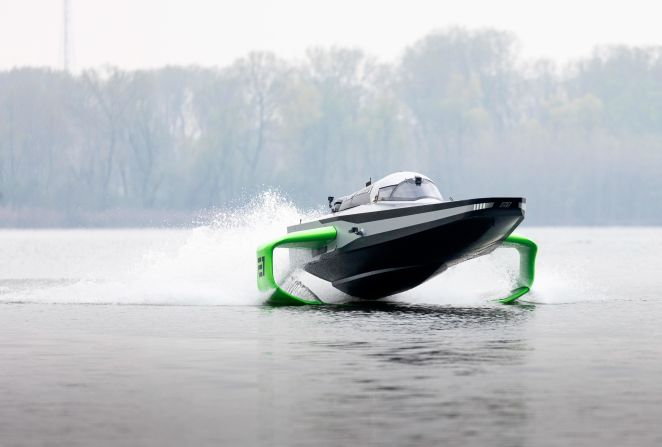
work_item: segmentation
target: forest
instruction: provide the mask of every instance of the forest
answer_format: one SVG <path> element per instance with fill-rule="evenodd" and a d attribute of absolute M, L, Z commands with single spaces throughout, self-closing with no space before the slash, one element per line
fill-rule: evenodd
<path fill-rule="evenodd" d="M 452 28 L 434 32 L 408 46 L 397 61 L 385 63 L 356 48 L 311 48 L 301 60 L 284 60 L 272 53 L 254 52 L 226 67 L 176 67 L 131 71 L 107 67 L 72 73 L 47 68 L 25 67 L 0 72 L 0 226 L 146 225 L 189 222 L 199 212 L 240 206 L 263 191 L 275 189 L 302 208 L 325 208 L 327 195 L 345 195 L 394 170 L 416 170 L 433 178 L 444 195 L 456 199 L 484 196 L 526 196 L 529 225 L 660 225 L 662 216 L 662 47 L 599 46 L 587 57 L 563 65 L 547 60 L 522 60 L 517 37 L 501 30 Z"/>

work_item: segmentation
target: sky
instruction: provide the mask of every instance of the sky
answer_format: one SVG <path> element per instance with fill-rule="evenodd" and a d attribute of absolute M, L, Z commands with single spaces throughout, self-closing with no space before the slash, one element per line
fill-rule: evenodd
<path fill-rule="evenodd" d="M 301 58 L 310 46 L 348 46 L 361 48 L 384 61 L 395 61 L 408 45 L 432 31 L 454 26 L 476 29 L 489 27 L 513 32 L 519 37 L 521 53 L 525 59 L 548 58 L 564 63 L 589 54 L 596 45 L 622 44 L 633 45 L 662 45 L 662 1 L 559 0 L 542 1 L 528 0 L 409 0 L 401 1 L 379 0 L 70 0 L 71 66 L 76 70 L 108 64 L 128 69 L 159 67 L 165 65 L 225 66 L 252 50 L 268 50 L 288 59 Z M 41 66 L 62 67 L 63 0 L 0 0 L 0 70 L 20 66 Z"/>

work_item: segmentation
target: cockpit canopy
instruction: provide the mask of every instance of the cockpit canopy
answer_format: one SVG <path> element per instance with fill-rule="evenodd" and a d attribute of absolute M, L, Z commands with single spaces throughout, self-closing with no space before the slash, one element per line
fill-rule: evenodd
<path fill-rule="evenodd" d="M 379 188 L 375 201 L 407 201 L 416 200 L 424 198 L 430 198 L 443 200 L 440 192 L 433 182 L 428 179 L 424 179 L 419 177 L 404 180 L 396 185 L 387 186 Z"/>
<path fill-rule="evenodd" d="M 341 211 L 374 202 L 386 201 L 397 202 L 415 201 L 422 199 L 431 199 L 443 201 L 443 197 L 433 182 L 427 177 L 414 172 L 397 172 L 381 179 L 373 183 L 369 183 L 362 189 L 353 194 L 333 200 L 330 196 L 330 205 L 333 212 Z"/>

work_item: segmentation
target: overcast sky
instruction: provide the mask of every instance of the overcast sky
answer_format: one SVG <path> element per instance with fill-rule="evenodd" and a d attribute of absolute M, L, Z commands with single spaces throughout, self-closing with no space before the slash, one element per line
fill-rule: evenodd
<path fill-rule="evenodd" d="M 520 38 L 522 53 L 526 58 L 547 57 L 562 62 L 588 54 L 596 44 L 662 45 L 662 1 L 561 0 L 540 1 L 494 0 L 362 0 L 70 0 L 73 64 L 75 69 L 106 64 L 129 68 L 157 67 L 168 64 L 226 65 L 251 50 L 271 50 L 286 58 L 300 58 L 307 47 L 315 45 L 336 45 L 360 47 L 384 60 L 392 60 L 398 57 L 406 46 L 433 30 L 456 25 L 472 28 L 491 27 L 512 31 Z M 0 0 L 0 69 L 29 65 L 61 67 L 62 63 L 63 0 Z"/>

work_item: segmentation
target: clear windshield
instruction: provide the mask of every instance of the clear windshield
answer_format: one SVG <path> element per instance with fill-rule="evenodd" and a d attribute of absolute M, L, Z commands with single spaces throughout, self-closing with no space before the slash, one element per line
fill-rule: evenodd
<path fill-rule="evenodd" d="M 391 186 L 380 188 L 377 198 L 378 201 L 384 200 L 393 201 L 410 201 L 425 198 L 431 198 L 443 200 L 439 191 L 435 185 L 430 180 L 422 179 L 418 185 L 414 179 L 408 179 L 395 186 Z"/>

